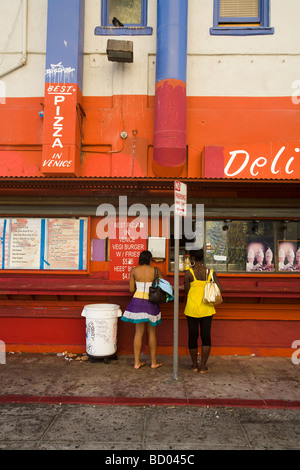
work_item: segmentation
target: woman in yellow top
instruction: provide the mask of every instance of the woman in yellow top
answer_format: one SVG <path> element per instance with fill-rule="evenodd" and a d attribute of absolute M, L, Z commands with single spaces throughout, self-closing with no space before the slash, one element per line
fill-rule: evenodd
<path fill-rule="evenodd" d="M 204 304 L 203 301 L 205 286 L 209 273 L 209 269 L 202 265 L 204 256 L 203 249 L 190 251 L 191 268 L 185 272 L 185 290 L 187 297 L 186 307 L 184 312 L 186 316 L 188 325 L 188 343 L 189 351 L 192 361 L 192 370 L 196 372 L 205 373 L 209 370 L 206 364 L 210 353 L 211 345 L 211 326 L 212 318 L 215 313 L 215 309 L 213 304 Z M 202 343 L 201 358 L 201 364 L 199 369 L 197 360 L 198 350 L 199 327 L 200 325 L 200 334 Z M 217 277 L 216 273 L 213 273 L 214 279 L 222 292 L 222 287 Z"/>

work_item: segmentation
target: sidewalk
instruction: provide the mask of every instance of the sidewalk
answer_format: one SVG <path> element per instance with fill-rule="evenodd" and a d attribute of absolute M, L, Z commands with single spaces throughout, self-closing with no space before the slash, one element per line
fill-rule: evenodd
<path fill-rule="evenodd" d="M 97 362 L 83 361 L 81 355 L 71 357 L 54 354 L 7 353 L 6 364 L 0 364 L 0 403 L 61 403 L 131 405 L 167 405 L 269 407 L 300 408 L 300 365 L 293 364 L 290 358 L 243 356 L 210 356 L 208 363 L 210 370 L 207 374 L 194 373 L 190 368 L 191 359 L 187 356 L 178 356 L 178 381 L 173 380 L 173 356 L 158 356 L 165 365 L 153 371 L 149 365 L 149 356 L 143 357 L 147 365 L 138 370 L 133 370 L 133 356 L 120 356 L 115 360 L 110 360 L 108 364 L 102 360 Z"/>
<path fill-rule="evenodd" d="M 179 356 L 178 381 L 173 381 L 173 357 L 167 356 L 158 358 L 165 363 L 161 368 L 152 371 L 148 365 L 138 370 L 133 370 L 133 357 L 122 356 L 108 363 L 84 361 L 55 354 L 7 354 L 6 364 L 0 364 L 0 450 L 101 450 L 98 463 L 108 463 L 112 461 L 127 464 L 135 457 L 134 468 L 143 468 L 145 463 L 154 463 L 159 458 L 189 458 L 194 465 L 202 464 L 202 450 L 299 450 L 300 408 L 299 389 L 300 365 L 294 365 L 290 359 L 234 356 L 211 356 L 209 362 L 210 372 L 206 374 L 193 373 L 190 367 L 190 359 L 186 356 Z M 149 357 L 144 357 L 145 362 L 149 365 Z"/>

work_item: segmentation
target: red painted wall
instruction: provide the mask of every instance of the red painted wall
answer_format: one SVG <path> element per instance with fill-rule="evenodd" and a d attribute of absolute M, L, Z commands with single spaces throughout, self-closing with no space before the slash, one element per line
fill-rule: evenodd
<path fill-rule="evenodd" d="M 243 354 L 247 355 L 254 354 L 261 356 L 276 355 L 290 357 L 292 352 L 291 346 L 295 338 L 295 332 L 298 327 L 298 322 L 243 320 L 219 320 L 215 317 L 212 327 L 212 354 Z M 13 318 L 0 318 L 1 330 L 1 340 L 5 342 L 7 351 L 44 352 L 60 352 L 65 351 L 81 353 L 86 352 L 85 341 L 85 320 L 81 318 Z M 173 354 L 173 320 L 163 318 L 162 324 L 157 329 L 157 341 L 159 354 Z M 121 354 L 133 354 L 134 325 L 126 324 L 119 319 L 118 328 L 117 351 Z M 179 354 L 188 354 L 187 341 L 187 327 L 186 322 L 183 317 L 179 322 Z M 149 352 L 147 335 L 144 336 L 143 352 Z"/>

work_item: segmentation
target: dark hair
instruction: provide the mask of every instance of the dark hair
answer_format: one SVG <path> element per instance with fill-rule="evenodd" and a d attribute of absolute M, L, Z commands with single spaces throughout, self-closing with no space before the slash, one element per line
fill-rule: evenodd
<path fill-rule="evenodd" d="M 201 249 L 195 250 L 191 250 L 190 253 L 190 258 L 194 259 L 196 261 L 203 262 L 204 256 L 204 252 L 202 248 Z"/>
<path fill-rule="evenodd" d="M 150 265 L 150 262 L 152 258 L 152 253 L 150 251 L 144 250 L 146 251 L 142 251 L 139 256 L 139 265 Z"/>

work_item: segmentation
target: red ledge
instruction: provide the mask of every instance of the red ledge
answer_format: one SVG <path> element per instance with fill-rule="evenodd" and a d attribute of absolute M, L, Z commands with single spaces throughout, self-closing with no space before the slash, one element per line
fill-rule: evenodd
<path fill-rule="evenodd" d="M 219 407 L 233 407 L 256 408 L 281 408 L 300 409 L 300 401 L 276 400 L 271 399 L 251 400 L 229 398 L 203 399 L 192 399 L 160 397 L 153 398 L 129 397 L 114 397 L 70 396 L 41 396 L 19 395 L 4 395 L 0 397 L 0 404 L 19 403 L 28 404 L 32 403 L 57 404 L 78 404 L 126 406 L 196 406 Z"/>

